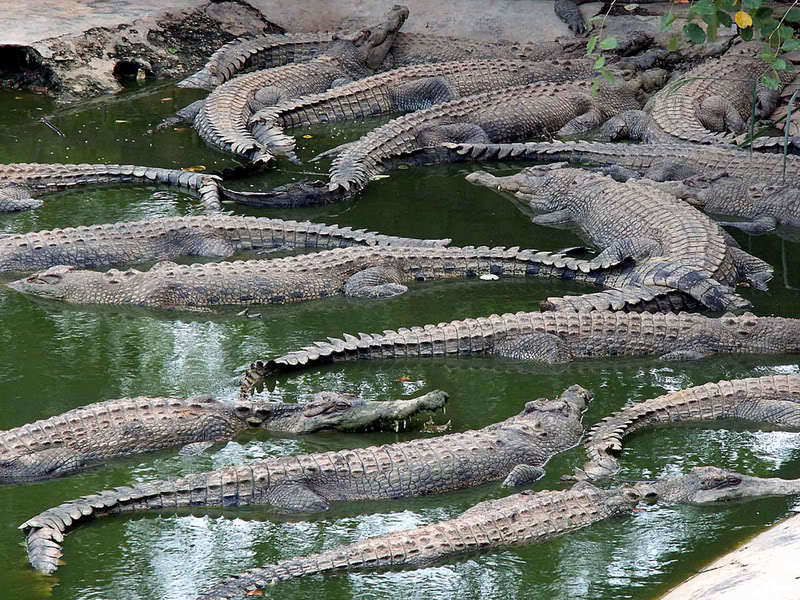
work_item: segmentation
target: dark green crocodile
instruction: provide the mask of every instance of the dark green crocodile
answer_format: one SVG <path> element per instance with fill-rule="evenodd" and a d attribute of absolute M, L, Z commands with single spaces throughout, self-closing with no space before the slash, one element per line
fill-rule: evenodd
<path fill-rule="evenodd" d="M 442 493 L 502 480 L 505 485 L 522 485 L 542 476 L 542 467 L 550 457 L 577 444 L 583 432 L 581 417 L 592 394 L 579 386 L 571 386 L 555 400 L 539 399 L 527 403 L 520 414 L 479 430 L 366 448 L 276 458 L 195 474 L 169 481 L 156 481 L 108 490 L 67 502 L 43 512 L 20 526 L 27 534 L 28 557 L 33 567 L 46 574 L 57 570 L 64 533 L 86 520 L 102 516 L 154 509 L 169 509 L 184 506 L 236 506 L 262 504 L 293 512 L 312 512 L 326 510 L 331 502 L 406 498 Z"/>
<path fill-rule="evenodd" d="M 229 440 L 248 427 L 292 434 L 305 434 L 322 430 L 359 431 L 403 426 L 421 412 L 443 410 L 448 396 L 439 390 L 415 398 L 389 401 L 366 401 L 352 395 L 320 391 L 305 403 L 263 402 L 233 402 L 201 396 L 188 399 L 140 397 L 110 400 L 81 407 L 54 417 L 0 432 L 0 482 L 27 481 L 71 474 L 118 457 L 131 456 L 184 445 L 192 452 L 218 441 Z"/>

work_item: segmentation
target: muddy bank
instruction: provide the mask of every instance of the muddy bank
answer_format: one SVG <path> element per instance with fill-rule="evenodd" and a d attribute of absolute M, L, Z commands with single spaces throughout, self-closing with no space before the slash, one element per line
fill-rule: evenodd
<path fill-rule="evenodd" d="M 227 1 L 223 2 L 207 2 L 198 6 L 158 10 L 150 14 L 121 24 L 91 28 L 80 33 L 70 33 L 30 43 L 0 44 L 0 87 L 30 89 L 38 92 L 54 94 L 65 102 L 119 91 L 127 80 L 138 78 L 157 79 L 173 78 L 200 67 L 213 50 L 236 37 L 284 31 L 264 17 L 258 10 L 244 2 Z M 74 27 L 81 17 L 80 11 L 67 19 L 57 12 L 52 19 L 66 19 L 62 27 Z"/>

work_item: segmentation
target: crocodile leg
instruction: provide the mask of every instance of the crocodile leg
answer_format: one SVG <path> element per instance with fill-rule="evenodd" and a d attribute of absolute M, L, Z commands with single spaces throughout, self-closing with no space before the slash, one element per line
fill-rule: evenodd
<path fill-rule="evenodd" d="M 440 103 L 452 100 L 456 97 L 451 87 L 443 77 L 430 77 L 423 79 L 402 84 L 391 90 L 391 95 L 394 111 L 407 112 L 421 110 Z"/>
<path fill-rule="evenodd" d="M 507 338 L 495 343 L 492 353 L 499 356 L 535 361 L 547 364 L 557 364 L 569 362 L 574 358 L 567 343 L 560 337 L 549 333 L 537 332 L 515 337 Z"/>
<path fill-rule="evenodd" d="M 303 513 L 324 511 L 329 509 L 329 505 L 327 501 L 308 487 L 300 483 L 281 485 L 270 488 L 265 498 L 267 503 L 280 510 L 293 513 Z"/>
<path fill-rule="evenodd" d="M 656 240 L 649 238 L 642 237 L 640 238 L 625 238 L 617 240 L 608 246 L 593 259 L 591 263 L 601 268 L 605 268 L 619 264 L 623 261 L 630 258 L 636 261 L 663 254 L 662 244 Z"/>
<path fill-rule="evenodd" d="M 14 212 L 26 210 L 31 210 L 43 206 L 43 201 L 33 197 L 31 189 L 25 185 L 13 184 L 9 184 L 4 186 L 0 186 L 0 213 L 5 212 Z"/>
<path fill-rule="evenodd" d="M 703 100 L 697 113 L 701 123 L 711 131 L 730 131 L 738 134 L 744 132 L 747 126 L 745 120 L 742 118 L 734 104 L 727 99 L 719 96 L 710 96 Z"/>
<path fill-rule="evenodd" d="M 345 284 L 344 288 L 346 296 L 355 297 L 385 298 L 400 295 L 406 292 L 408 288 L 401 283 L 402 275 L 396 268 L 380 265 L 365 269 L 351 276 Z"/>
<path fill-rule="evenodd" d="M 566 23 L 571 31 L 578 35 L 582 35 L 586 32 L 584 20 L 577 3 L 575 0 L 554 0 L 554 11 L 559 18 Z"/>
<path fill-rule="evenodd" d="M 510 472 L 501 485 L 505 488 L 516 487 L 532 483 L 544 476 L 545 471 L 542 467 L 525 464 L 517 464 Z"/>
<path fill-rule="evenodd" d="M 764 291 L 768 289 L 767 283 L 772 279 L 773 273 L 772 267 L 764 261 L 754 256 L 747 253 L 739 248 L 729 247 L 729 253 L 733 260 L 737 270 L 742 279 L 756 289 Z"/>
<path fill-rule="evenodd" d="M 86 469 L 86 457 L 84 453 L 62 447 L 54 447 L 33 453 L 16 456 L 0 461 L 0 470 L 7 472 L 14 471 L 25 472 L 30 479 L 57 477 Z"/>
<path fill-rule="evenodd" d="M 767 233 L 775 230 L 777 226 L 777 221 L 775 217 L 765 215 L 749 221 L 717 221 L 720 226 L 736 228 L 748 233 L 755 234 Z"/>
<path fill-rule="evenodd" d="M 575 220 L 570 210 L 564 209 L 542 214 L 535 216 L 531 219 L 533 223 L 544 226 L 560 225 L 574 222 Z M 521 197 L 524 198 L 524 194 L 516 194 Z"/>
<path fill-rule="evenodd" d="M 434 147 L 444 142 L 466 143 L 489 143 L 490 137 L 484 128 L 477 124 L 473 123 L 454 123 L 456 124 L 439 125 L 428 127 L 420 131 L 416 136 L 416 140 L 420 145 L 428 147 Z M 468 142 L 465 140 L 472 140 Z"/>
<path fill-rule="evenodd" d="M 568 121 L 556 134 L 561 137 L 581 134 L 585 133 L 600 125 L 603 121 L 600 115 L 595 110 L 590 110 Z"/>

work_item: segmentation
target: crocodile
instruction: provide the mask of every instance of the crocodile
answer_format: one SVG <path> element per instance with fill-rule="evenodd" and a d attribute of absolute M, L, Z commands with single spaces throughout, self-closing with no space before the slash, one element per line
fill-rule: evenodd
<path fill-rule="evenodd" d="M 437 390 L 412 399 L 371 402 L 351 395 L 320 391 L 305 403 L 263 402 L 233 402 L 202 395 L 194 398 L 142 397 L 116 399 L 84 406 L 51 418 L 28 424 L 0 433 L 0 482 L 30 481 L 75 473 L 114 458 L 129 456 L 185 445 L 192 452 L 218 441 L 230 439 L 248 427 L 293 434 L 304 434 L 323 430 L 354 431 L 393 426 L 399 429 L 401 423 L 423 411 L 444 409 L 448 394 Z"/>
<path fill-rule="evenodd" d="M 193 104 L 199 108 L 194 120 L 194 127 L 202 139 L 212 147 L 258 162 L 252 154 L 259 148 L 246 126 L 250 117 L 256 110 L 305 94 L 324 91 L 330 87 L 372 74 L 381 66 L 397 32 L 403 25 L 408 14 L 408 8 L 397 5 L 389 11 L 383 23 L 360 32 L 353 39 L 339 39 L 333 42 L 325 53 L 309 62 L 292 64 L 242 75 L 219 86 L 204 100 Z"/>
<path fill-rule="evenodd" d="M 582 358 L 603 358 L 623 356 L 656 356 L 663 360 L 693 360 L 720 353 L 800 353 L 800 320 L 780 317 L 757 317 L 749 314 L 711 318 L 692 313 L 662 314 L 596 311 L 587 313 L 527 312 L 509 313 L 385 331 L 381 333 L 350 335 L 319 341 L 273 359 L 253 361 L 241 378 L 240 393 L 243 398 L 255 392 L 267 378 L 336 361 L 379 359 L 490 355 L 541 362 L 546 364 L 563 363 Z"/>
<path fill-rule="evenodd" d="M 588 460 L 583 468 L 576 471 L 576 477 L 593 479 L 610 476 L 620 470 L 616 455 L 622 451 L 622 439 L 644 428 L 660 424 L 682 422 L 708 422 L 734 419 L 766 424 L 783 429 L 797 430 L 800 426 L 800 375 L 771 375 L 761 377 L 717 382 L 688 388 L 631 405 L 606 417 L 592 428 L 584 443 Z"/>
<path fill-rule="evenodd" d="M 759 55 L 763 49 L 763 42 L 748 42 L 734 46 L 721 57 L 709 59 L 683 76 L 667 85 L 649 100 L 643 111 L 630 111 L 616 115 L 604 124 L 598 135 L 600 139 L 613 140 L 626 138 L 649 142 L 689 142 L 703 144 L 732 144 L 741 145 L 747 142 L 748 121 L 752 112 L 756 120 L 768 117 L 776 107 L 779 93 L 760 85 L 760 78 L 771 69 Z M 783 145 L 784 137 L 759 137 L 752 141 L 752 148 L 765 149 Z M 781 84 L 789 83 L 795 74 L 782 71 L 779 77 Z"/>
<path fill-rule="evenodd" d="M 551 41 L 485 41 L 406 32 L 397 32 L 383 68 L 396 68 L 425 63 L 512 57 L 519 60 L 534 61 L 557 57 L 561 58 L 578 57 L 585 54 L 586 41 L 562 38 Z M 292 63 L 305 62 L 325 53 L 337 36 L 350 37 L 347 32 L 310 32 L 306 33 L 271 34 L 234 40 L 218 49 L 209 59 L 203 69 L 180 82 L 178 87 L 194 87 L 211 90 L 244 71 L 272 68 Z M 652 40 L 642 33 L 618 41 L 622 53 L 631 54 L 648 45 Z"/>
<path fill-rule="evenodd" d="M 593 94 L 593 81 L 578 81 L 563 83 L 541 82 L 489 91 L 461 98 L 399 117 L 372 131 L 357 141 L 345 145 L 333 161 L 327 185 L 308 184 L 303 182 L 266 192 L 239 192 L 223 187 L 225 197 L 246 204 L 258 206 L 280 207 L 337 201 L 357 193 L 373 178 L 386 170 L 390 161 L 416 156 L 424 161 L 445 160 L 453 154 L 439 152 L 441 142 L 510 142 L 556 132 L 560 135 L 570 135 L 586 131 L 618 112 L 640 106 L 646 89 L 660 85 L 664 72 L 658 69 L 634 75 L 628 80 L 600 84 L 597 92 Z"/>
<path fill-rule="evenodd" d="M 27 534 L 27 548 L 30 564 L 40 572 L 51 573 L 56 570 L 62 553 L 60 545 L 67 530 L 88 519 L 107 515 L 154 509 L 167 509 L 185 506 L 239 506 L 251 504 L 270 505 L 279 510 L 293 512 L 313 512 L 327 510 L 331 502 L 406 498 L 442 493 L 501 480 L 505 486 L 523 485 L 542 476 L 542 467 L 550 457 L 578 444 L 583 431 L 581 419 L 592 393 L 575 384 L 553 400 L 539 399 L 528 402 L 520 414 L 481 429 L 373 447 L 276 458 L 194 474 L 169 481 L 157 481 L 109 490 L 63 503 L 32 518 L 20 526 Z"/>
<path fill-rule="evenodd" d="M 722 222 L 718 224 L 736 227 L 752 233 L 771 231 L 777 225 L 800 226 L 800 212 L 797 189 L 791 183 L 800 179 L 800 158 L 791 155 L 782 160 L 770 155 L 723 147 L 702 147 L 683 144 L 653 144 L 633 145 L 591 142 L 559 141 L 503 144 L 442 144 L 445 148 L 468 160 L 527 160 L 565 162 L 575 165 L 609 165 L 615 172 L 624 171 L 657 182 L 676 180 L 675 184 L 661 188 L 686 200 L 708 213 L 744 217 L 748 221 Z"/>
<path fill-rule="evenodd" d="M 250 119 L 249 127 L 254 137 L 264 148 L 260 157 L 265 153 L 285 155 L 296 161 L 294 153 L 295 140 L 284 133 L 283 128 L 331 121 L 359 119 L 384 114 L 415 111 L 472 94 L 540 81 L 568 81 L 593 76 L 594 60 L 587 59 L 527 61 L 506 59 L 491 59 L 414 65 L 376 74 L 328 91 L 292 100 L 256 112 Z"/>
<path fill-rule="evenodd" d="M 42 270 L 56 265 L 67 264 L 75 267 L 92 268 L 113 265 L 129 265 L 184 256 L 227 257 L 242 251 L 287 248 L 306 248 L 323 249 L 354 246 L 412 246 L 431 247 L 448 245 L 450 239 L 426 240 L 387 235 L 335 225 L 243 216 L 220 215 L 214 216 L 160 217 L 137 221 L 59 229 L 0 237 L 0 273 L 22 273 Z"/>
<path fill-rule="evenodd" d="M 709 279 L 731 287 L 742 281 L 758 289 L 766 290 L 766 283 L 772 278 L 772 269 L 768 264 L 736 247 L 728 244 L 718 225 L 707 216 L 666 192 L 634 180 L 620 183 L 605 174 L 555 165 L 530 167 L 512 176 L 498 177 L 480 170 L 467 175 L 467 181 L 513 194 L 527 207 L 538 213 L 533 222 L 542 225 L 574 223 L 602 252 L 590 261 L 591 268 L 605 268 L 626 259 L 633 259 L 637 266 L 621 276 L 621 280 L 605 284 L 618 290 L 633 286 L 638 294 L 651 285 L 666 286 L 681 290 L 702 301 L 702 295 L 696 289 L 707 288 Z M 661 275 L 668 266 L 694 267 L 696 273 L 689 282 L 684 273 L 664 280 Z M 738 297 L 730 293 L 730 299 L 722 299 L 725 310 L 737 307 Z"/>
<path fill-rule="evenodd" d="M 272 259 L 181 265 L 167 261 L 158 263 L 145 272 L 134 269 L 97 272 L 59 265 L 7 284 L 19 292 L 75 304 L 108 304 L 197 310 L 223 306 L 294 303 L 340 295 L 365 298 L 387 298 L 403 294 L 408 289 L 402 282 L 464 278 L 496 279 L 501 276 L 520 277 L 574 277 L 577 270 L 583 280 L 604 279 L 605 273 L 584 273 L 579 271 L 586 261 L 565 254 L 515 248 L 461 247 L 444 248 L 376 247 L 338 248 L 311 254 Z"/>
<path fill-rule="evenodd" d="M 471 552 L 536 543 L 578 530 L 599 521 L 632 513 L 640 502 L 705 505 L 772 496 L 800 494 L 800 480 L 753 477 L 715 467 L 695 467 L 690 473 L 603 490 L 587 482 L 580 482 L 568 490 L 532 492 L 528 490 L 502 498 L 480 502 L 453 519 L 373 537 L 312 555 L 283 560 L 273 565 L 251 569 L 237 576 L 228 578 L 201 595 L 201 600 L 229 600 L 251 597 L 259 589 L 282 581 L 313 574 L 346 572 L 386 568 L 414 568 L 444 561 Z"/>
<path fill-rule="evenodd" d="M 216 176 L 174 169 L 128 165 L 102 164 L 17 163 L 0 165 L 0 212 L 10 212 L 38 208 L 44 203 L 33 194 L 48 193 L 88 185 L 100 184 L 115 185 L 128 183 L 141 184 L 163 184 L 177 186 L 198 194 L 207 212 L 217 213 L 221 211 L 218 184 L 220 178 Z"/>

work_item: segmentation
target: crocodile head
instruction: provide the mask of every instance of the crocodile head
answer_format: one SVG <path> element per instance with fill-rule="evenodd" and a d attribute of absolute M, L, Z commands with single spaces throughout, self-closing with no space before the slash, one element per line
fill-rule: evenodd
<path fill-rule="evenodd" d="M 577 443 L 583 432 L 581 418 L 592 398 L 592 393 L 579 385 L 573 385 L 554 400 L 541 398 L 526 403 L 521 413 L 494 426 L 506 430 L 512 430 L 534 440 L 537 446 L 546 451 L 556 452 Z"/>
<path fill-rule="evenodd" d="M 84 303 L 105 304 L 114 303 L 115 298 L 121 297 L 123 289 L 130 286 L 122 286 L 141 272 L 133 270 L 121 271 L 114 269 L 104 272 L 96 272 L 65 265 L 57 265 L 40 272 L 35 273 L 27 277 L 7 284 L 11 288 L 23 293 L 38 296 L 45 299 L 76 303 Z"/>
<path fill-rule="evenodd" d="M 383 21 L 377 25 L 361 30 L 349 41 L 356 50 L 358 62 L 373 70 L 379 69 L 384 61 L 394 42 L 395 37 L 407 19 L 409 12 L 407 6 L 395 5 L 387 13 Z M 348 46 L 338 47 L 334 44 L 330 52 L 337 53 L 337 47 L 341 51 Z"/>
<path fill-rule="evenodd" d="M 800 319 L 796 319 L 781 317 L 757 317 L 751 313 L 747 312 L 740 315 L 735 315 L 727 313 L 718 319 L 709 319 L 702 322 L 710 324 L 710 330 L 702 336 L 716 341 L 720 347 L 738 352 L 767 353 L 795 353 L 800 352 Z"/>
<path fill-rule="evenodd" d="M 647 502 L 662 502 L 688 504 L 707 504 L 756 498 L 767 496 L 776 496 L 800 493 L 800 479 L 788 480 L 777 478 L 763 478 L 753 477 L 711 466 L 694 467 L 690 473 L 662 478 L 656 481 L 636 483 L 635 487 Z"/>
<path fill-rule="evenodd" d="M 407 421 L 424 412 L 444 411 L 448 396 L 444 391 L 436 390 L 415 398 L 404 400 L 378 401 L 368 401 L 352 395 L 329 392 L 321 392 L 314 395 L 310 401 L 297 404 L 278 402 L 237 402 L 234 408 L 234 414 L 249 426 L 300 434 L 324 430 L 355 431 L 405 428 Z"/>

